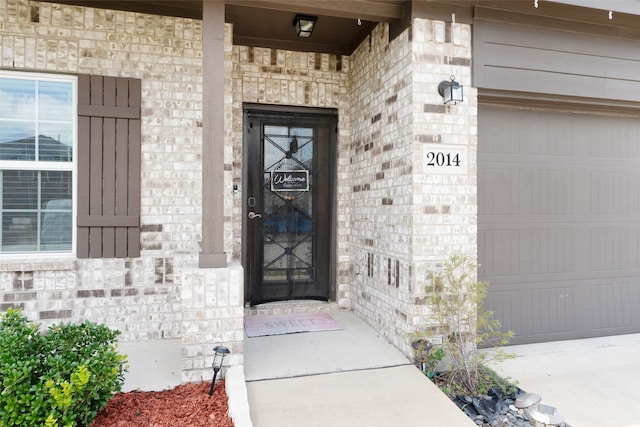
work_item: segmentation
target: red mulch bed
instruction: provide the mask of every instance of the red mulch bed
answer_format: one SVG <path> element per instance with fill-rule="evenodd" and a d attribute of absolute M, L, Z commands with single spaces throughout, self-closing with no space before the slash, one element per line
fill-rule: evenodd
<path fill-rule="evenodd" d="M 224 381 L 216 381 L 214 393 L 210 398 L 208 394 L 210 383 L 204 383 L 183 384 L 169 390 L 154 392 L 135 391 L 124 393 L 118 393 L 109 401 L 107 405 L 98 415 L 91 427 L 233 427 L 233 422 L 227 417 L 228 407 L 228 400 L 225 390 Z"/>

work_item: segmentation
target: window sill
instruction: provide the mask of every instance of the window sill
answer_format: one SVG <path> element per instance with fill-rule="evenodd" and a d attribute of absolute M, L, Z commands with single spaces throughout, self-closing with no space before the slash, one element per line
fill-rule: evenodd
<path fill-rule="evenodd" d="M 75 270 L 77 258 L 69 254 L 34 254 L 14 255 L 8 256 L 3 253 L 3 258 L 0 262 L 0 272 L 29 271 L 60 271 Z"/>

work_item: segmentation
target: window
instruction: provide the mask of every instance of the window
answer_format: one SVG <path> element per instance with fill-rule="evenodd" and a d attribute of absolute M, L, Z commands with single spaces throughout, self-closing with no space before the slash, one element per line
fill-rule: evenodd
<path fill-rule="evenodd" d="M 74 169 L 77 133 L 76 126 L 76 77 L 0 71 L 0 253 L 30 253 L 57 252 L 72 253 L 74 244 Z"/>
<path fill-rule="evenodd" d="M 0 71 L 0 254 L 51 253 L 75 253 L 80 258 L 138 257 L 140 250 L 141 79 L 80 75 L 76 77 L 7 71 Z"/>

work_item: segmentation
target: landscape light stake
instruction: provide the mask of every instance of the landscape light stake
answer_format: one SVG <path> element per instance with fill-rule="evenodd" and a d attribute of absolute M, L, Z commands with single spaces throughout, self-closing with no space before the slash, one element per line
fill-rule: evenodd
<path fill-rule="evenodd" d="M 213 367 L 214 373 L 211 385 L 209 392 L 209 396 L 212 396 L 214 389 L 215 381 L 218 373 L 222 367 L 223 361 L 226 355 L 230 353 L 229 349 L 223 346 L 217 346 L 213 348 L 215 353 L 213 362 L 212 367 Z"/>
<path fill-rule="evenodd" d="M 427 368 L 427 362 L 429 355 L 429 353 L 433 346 L 431 342 L 427 340 L 423 339 L 419 339 L 412 342 L 411 344 L 414 351 L 416 363 L 419 364 L 420 369 L 426 374 L 428 369 Z"/>

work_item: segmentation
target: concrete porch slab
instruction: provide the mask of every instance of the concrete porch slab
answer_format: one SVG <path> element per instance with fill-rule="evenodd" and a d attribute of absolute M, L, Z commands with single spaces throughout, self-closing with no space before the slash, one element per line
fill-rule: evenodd
<path fill-rule="evenodd" d="M 253 338 L 245 338 L 245 371 L 251 417 L 254 427 L 300 427 L 333 426 L 358 427 L 421 426 L 472 427 L 476 424 L 465 415 L 397 349 L 387 342 L 373 329 L 351 312 L 330 312 L 343 329 L 339 331 L 316 332 Z"/>
<path fill-rule="evenodd" d="M 337 311 L 329 313 L 344 329 L 336 331 L 326 331 L 248 338 L 245 333 L 244 349 L 245 373 L 247 381 L 305 376 L 411 364 L 410 360 L 396 349 L 352 312 Z"/>

